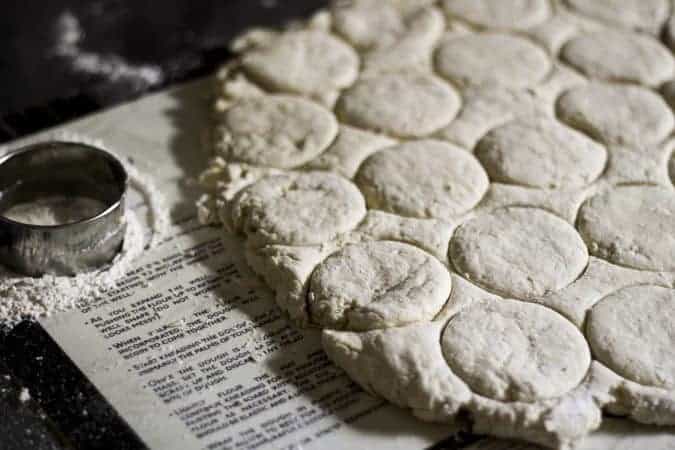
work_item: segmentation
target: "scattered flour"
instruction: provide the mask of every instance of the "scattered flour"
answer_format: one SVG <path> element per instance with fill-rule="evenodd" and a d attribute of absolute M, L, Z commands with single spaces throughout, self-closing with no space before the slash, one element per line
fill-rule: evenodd
<path fill-rule="evenodd" d="M 153 65 L 132 65 L 117 54 L 101 54 L 84 50 L 80 47 L 84 34 L 78 19 L 71 11 L 63 11 L 57 21 L 57 32 L 56 43 L 53 50 L 55 54 L 68 60 L 75 71 L 102 76 L 113 82 L 123 80 L 131 81 L 144 86 L 149 86 L 157 84 L 163 81 L 164 75 L 160 67 Z"/>
<path fill-rule="evenodd" d="M 21 403 L 25 403 L 31 400 L 31 396 L 29 390 L 25 387 L 20 390 L 19 396 L 19 400 Z"/>
<path fill-rule="evenodd" d="M 134 260 L 146 249 L 159 243 L 167 233 L 170 224 L 164 199 L 150 178 L 142 174 L 135 168 L 121 159 L 129 177 L 130 187 L 141 193 L 149 210 L 149 222 L 152 236 L 146 244 L 144 235 L 146 231 L 135 213 L 128 209 L 126 213 L 127 229 L 122 249 L 109 266 L 99 270 L 79 274 L 73 277 L 46 275 L 36 278 L 19 275 L 0 265 L 0 326 L 12 327 L 23 319 L 34 319 L 69 309 L 79 303 L 99 297 L 109 289 L 115 287 L 115 282 L 129 270 Z M 57 140 L 82 143 L 95 146 L 114 154 L 115 152 L 104 145 L 101 141 L 70 133 L 56 133 L 33 141 Z M 0 147 L 0 155 L 12 148 Z"/>

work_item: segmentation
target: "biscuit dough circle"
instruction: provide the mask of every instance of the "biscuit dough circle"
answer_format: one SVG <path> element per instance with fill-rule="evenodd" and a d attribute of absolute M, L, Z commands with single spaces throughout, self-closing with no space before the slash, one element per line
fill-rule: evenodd
<path fill-rule="evenodd" d="M 581 332 L 570 322 L 557 313 L 543 306 L 514 300 L 504 299 L 484 303 L 461 311 L 450 320 L 444 331 L 441 342 L 443 353 L 450 368 L 477 393 L 496 400 L 529 402 L 561 396 L 578 385 L 587 373 L 591 360 L 589 348 Z"/>
<path fill-rule="evenodd" d="M 457 271 L 470 280 L 501 295 L 521 299 L 532 299 L 563 288 L 572 283 L 583 271 L 588 261 L 588 253 L 583 241 L 571 225 L 549 212 L 533 207 L 506 207 L 488 213 L 484 213 L 462 224 L 456 231 L 450 242 L 449 256 Z"/>
<path fill-rule="evenodd" d="M 638 285 L 621 289 L 605 297 L 592 308 L 588 316 L 586 331 L 589 343 L 595 357 L 617 373 L 637 383 L 671 390 L 675 389 L 675 289 L 652 285 Z"/>
<path fill-rule="evenodd" d="M 338 124 L 334 114 L 315 103 L 301 98 L 283 95 L 275 95 L 242 99 L 227 109 L 219 119 L 219 123 L 216 129 L 215 150 L 228 161 L 241 162 L 260 166 L 278 168 L 292 168 L 304 164 L 321 153 L 332 143 L 338 132 Z"/>
<path fill-rule="evenodd" d="M 675 271 L 675 191 L 670 188 L 651 186 L 622 186 L 596 195 L 587 200 L 580 209 L 577 221 L 577 227 L 587 244 L 592 254 L 616 264 L 638 269 L 657 271 Z"/>
<path fill-rule="evenodd" d="M 415 322 L 432 320 L 447 301 L 451 288 L 451 279 L 447 270 L 438 259 L 418 248 L 408 244 L 391 241 L 374 241 L 365 243 L 348 245 L 322 262 L 315 270 L 312 276 L 308 298 L 311 321 L 323 327 L 360 331 L 401 326 Z"/>
<path fill-rule="evenodd" d="M 650 86 L 657 86 L 673 77 L 674 66 L 673 57 L 668 49 L 657 40 L 648 35 L 612 30 L 585 34 L 572 39 L 564 46 L 560 57 L 589 77 L 603 80 L 638 83 Z"/>
<path fill-rule="evenodd" d="M 343 93 L 337 104 L 337 113 L 340 118 L 351 125 L 402 138 L 413 138 L 426 136 L 446 126 L 456 115 L 460 106 L 460 98 L 453 88 L 438 78 L 429 74 L 403 72 L 385 74 L 377 76 L 369 76 L 358 81 Z"/>
<path fill-rule="evenodd" d="M 570 188 L 586 186 L 597 178 L 603 170 L 607 159 L 607 154 L 604 147 L 582 134 L 562 125 L 555 120 L 530 118 L 512 121 L 488 132 L 477 144 L 475 153 L 493 181 L 539 188 Z"/>
<path fill-rule="evenodd" d="M 234 199 L 232 207 L 232 221 L 235 228 L 246 235 L 250 243 L 257 245 L 275 244 L 292 245 L 301 245 L 322 244 L 345 232 L 352 230 L 363 218 L 366 212 L 364 199 L 358 189 L 349 181 L 337 175 L 326 172 L 307 172 L 267 177 L 242 190 Z"/>
<path fill-rule="evenodd" d="M 355 181 L 363 193 L 370 208 L 382 210 L 409 217 L 448 219 L 462 214 L 476 206 L 488 189 L 489 181 L 486 172 L 475 157 L 470 153 L 451 144 L 434 140 L 420 140 L 405 143 L 376 152 L 364 161 L 356 175 Z"/>
<path fill-rule="evenodd" d="M 523 38 L 503 33 L 478 33 L 446 40 L 438 49 L 435 56 L 436 67 L 440 75 L 462 86 L 500 86 L 508 88 L 524 88 L 534 85 L 544 79 L 552 67 L 550 60 L 542 48 Z"/>
<path fill-rule="evenodd" d="M 602 83 L 596 82 L 566 91 L 558 100 L 556 107 L 558 117 L 570 126 L 584 132 L 593 138 L 607 144 L 615 144 L 639 146 L 653 144 L 662 140 L 672 131 L 674 124 L 673 115 L 669 107 L 660 96 L 643 87 L 631 85 Z"/>
<path fill-rule="evenodd" d="M 549 3 L 545 0 L 444 0 L 440 3 L 448 15 L 460 18 L 477 26 L 484 28 L 504 29 L 523 30 L 540 24 L 546 20 L 550 14 Z"/>
<path fill-rule="evenodd" d="M 342 89 L 352 84 L 358 76 L 359 58 L 353 48 L 340 40 L 324 32 L 312 30 L 286 32 L 268 45 L 246 53 L 242 58 L 242 66 L 250 76 L 272 90 L 306 94 L 320 94 L 326 91 Z"/>

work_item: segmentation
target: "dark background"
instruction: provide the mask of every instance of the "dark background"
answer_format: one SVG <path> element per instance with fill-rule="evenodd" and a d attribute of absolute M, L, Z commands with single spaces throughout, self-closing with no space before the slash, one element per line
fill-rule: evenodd
<path fill-rule="evenodd" d="M 227 47 L 228 42 L 244 29 L 256 25 L 280 25 L 292 19 L 306 17 L 329 0 L 1 0 L 0 6 L 0 143 L 118 103 L 181 81 L 208 74 L 230 56 Z M 80 53 L 99 58 L 97 62 L 116 63 L 122 61 L 136 68 L 143 66 L 162 76 L 158 79 L 130 74 L 114 74 L 78 67 L 71 52 L 64 54 L 63 44 L 74 28 L 80 31 L 75 48 Z"/>
<path fill-rule="evenodd" d="M 227 49 L 228 42 L 241 31 L 255 25 L 278 26 L 290 20 L 307 16 L 328 2 L 321 0 L 0 0 L 0 142 L 4 142 L 158 90 L 175 83 L 209 74 L 231 56 Z M 121 425 L 102 401 L 37 325 L 25 323 L 13 330 L 0 330 L 0 450 L 33 450 L 81 448 L 137 448 L 131 436 L 124 440 Z M 101 427 L 89 414 L 86 418 L 66 413 L 88 409 L 102 420 L 110 420 Z M 25 402 L 19 400 L 20 390 L 24 385 L 31 389 L 31 399 Z M 78 55 L 99 68 L 93 70 L 81 61 L 79 67 L 75 60 Z M 152 76 L 137 74 L 139 67 L 144 68 Z M 119 67 L 132 67 L 132 72 L 116 71 Z"/>

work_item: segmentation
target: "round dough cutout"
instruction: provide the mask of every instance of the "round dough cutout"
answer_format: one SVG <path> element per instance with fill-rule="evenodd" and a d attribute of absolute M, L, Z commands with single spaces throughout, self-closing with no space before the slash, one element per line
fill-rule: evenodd
<path fill-rule="evenodd" d="M 505 207 L 489 213 L 484 213 L 462 224 L 456 231 L 450 242 L 449 256 L 457 271 L 468 279 L 503 296 L 524 299 L 537 298 L 561 289 L 572 283 L 583 271 L 588 261 L 588 253 L 583 241 L 571 225 L 554 215 L 541 209 L 526 207 Z"/>
<path fill-rule="evenodd" d="M 421 140 L 408 142 L 376 152 L 364 161 L 355 177 L 355 181 L 363 193 L 370 208 L 383 210 L 408 217 L 450 219 L 468 211 L 478 204 L 489 187 L 489 179 L 482 166 L 472 154 L 448 143 L 434 140 Z"/>
<path fill-rule="evenodd" d="M 443 0 L 441 4 L 447 14 L 460 18 L 474 25 L 485 28 L 523 30 L 543 23 L 550 16 L 549 3 L 545 0 Z"/>
<path fill-rule="evenodd" d="M 577 227 L 587 244 L 592 254 L 616 264 L 638 269 L 657 271 L 675 271 L 675 191 L 669 188 L 653 186 L 626 186 L 615 188 L 591 197 L 581 207 L 577 221 Z"/>
<path fill-rule="evenodd" d="M 594 356 L 600 361 L 619 374 L 640 384 L 673 390 L 675 386 L 675 290 L 653 285 L 639 285 L 621 289 L 609 295 L 596 304 L 588 314 L 586 333 Z"/>
<path fill-rule="evenodd" d="M 477 393 L 496 400 L 529 402 L 561 396 L 576 387 L 586 375 L 591 361 L 589 348 L 581 332 L 571 323 L 557 313 L 540 305 L 505 299 L 480 304 L 461 311 L 450 320 L 444 331 L 441 342 L 443 353 L 450 368 L 459 376 Z"/>
<path fill-rule="evenodd" d="M 516 120 L 491 130 L 477 144 L 475 153 L 493 181 L 547 189 L 582 187 L 591 183 L 601 174 L 605 166 L 607 155 L 604 147 L 580 133 L 568 128 L 553 120 L 531 118 Z"/>
<path fill-rule="evenodd" d="M 314 30 L 304 30 L 284 33 L 267 46 L 247 52 L 242 59 L 242 66 L 250 76 L 272 90 L 304 94 L 321 94 L 326 91 L 342 89 L 352 84 L 358 77 L 359 59 L 354 49 L 338 39 L 326 33 Z"/>
<path fill-rule="evenodd" d="M 559 118 L 570 126 L 584 132 L 593 138 L 608 144 L 618 144 L 638 146 L 652 144 L 662 140 L 673 130 L 674 120 L 671 110 L 662 98 L 646 88 L 630 85 L 599 83 L 591 83 L 584 86 L 571 89 L 563 94 L 557 102 L 557 113 Z"/>
<path fill-rule="evenodd" d="M 525 88 L 536 84 L 545 78 L 551 68 L 551 62 L 544 50 L 524 38 L 502 33 L 481 33 L 448 39 L 438 49 L 435 56 L 436 67 L 440 75 L 462 86 L 501 86 L 509 88 Z"/>
<path fill-rule="evenodd" d="M 453 88 L 446 83 L 434 76 L 426 74 L 404 73 L 393 73 L 363 78 L 344 92 L 337 105 L 337 111 L 342 120 L 352 125 L 402 138 L 412 138 L 426 136 L 447 125 L 456 115 L 460 106 L 460 98 Z"/>
<path fill-rule="evenodd" d="M 311 278 L 309 293 L 309 309 L 312 322 L 324 327 L 359 331 L 395 327 L 422 321 L 430 321 L 446 303 L 451 291 L 451 279 L 447 270 L 438 259 L 418 248 L 408 244 L 390 241 L 374 241 L 361 244 L 348 245 L 322 262 L 315 270 Z"/>
<path fill-rule="evenodd" d="M 363 218 L 366 212 L 364 199 L 358 189 L 349 181 L 337 175 L 326 172 L 308 172 L 304 173 L 266 177 L 243 190 L 234 198 L 232 209 L 232 218 L 235 228 L 246 235 L 250 243 L 257 245 L 275 244 L 294 245 L 308 245 L 325 243 L 340 234 L 354 229 Z"/>
<path fill-rule="evenodd" d="M 332 143 L 338 132 L 338 122 L 331 112 L 308 100 L 289 96 L 277 95 L 243 99 L 234 104 L 223 113 L 216 131 L 215 150 L 228 161 L 242 162 L 260 166 L 278 168 L 292 168 L 304 164 L 321 153 Z"/>
<path fill-rule="evenodd" d="M 562 58 L 589 77 L 603 80 L 638 83 L 650 86 L 656 86 L 673 77 L 674 65 L 673 58 L 669 50 L 658 41 L 650 36 L 626 31 L 603 31 L 582 35 L 574 38 L 565 45 L 560 53 Z"/>

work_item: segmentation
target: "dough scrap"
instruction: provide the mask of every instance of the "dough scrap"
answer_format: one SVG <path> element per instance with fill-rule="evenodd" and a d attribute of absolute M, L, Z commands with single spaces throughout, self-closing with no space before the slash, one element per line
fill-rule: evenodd
<path fill-rule="evenodd" d="M 670 182 L 668 174 L 667 159 L 669 151 L 668 144 L 655 144 L 639 146 L 613 145 L 608 146 L 608 164 L 603 176 L 603 181 L 616 185 L 623 184 L 655 184 L 669 186 Z"/>
<path fill-rule="evenodd" d="M 610 30 L 581 35 L 571 40 L 562 48 L 561 58 L 591 78 L 613 81 L 638 83 L 649 86 L 657 86 L 673 77 L 675 65 L 672 55 L 668 49 L 655 39 L 647 35 L 623 31 Z"/>
<path fill-rule="evenodd" d="M 362 78 L 344 92 L 337 105 L 338 116 L 347 123 L 377 132 L 383 132 L 395 137 L 408 138 L 422 137 L 430 134 L 447 125 L 455 116 L 460 106 L 460 98 L 453 88 L 436 77 L 429 74 L 402 72 Z"/>
<path fill-rule="evenodd" d="M 398 41 L 410 31 L 411 26 L 415 27 L 414 23 L 417 12 L 427 11 L 426 7 L 430 6 L 435 0 L 349 0 L 332 2 L 331 12 L 335 31 L 360 50 L 371 50 L 378 47 L 382 48 L 389 46 Z"/>
<path fill-rule="evenodd" d="M 477 141 L 492 128 L 507 122 L 514 118 L 524 116 L 535 116 L 541 113 L 541 108 L 537 103 L 534 95 L 526 90 L 520 90 L 486 86 L 465 89 L 462 93 L 463 97 L 463 104 L 456 119 L 437 133 L 438 137 L 469 149 L 473 149 Z"/>
<path fill-rule="evenodd" d="M 471 393 L 466 384 L 453 373 L 445 362 L 441 349 L 440 336 L 445 323 L 433 322 L 402 327 L 358 333 L 327 330 L 323 332 L 323 345 L 330 359 L 346 370 L 349 375 L 367 391 L 380 396 L 399 406 L 411 409 L 413 414 L 421 419 L 444 423 L 454 423 L 456 414 L 461 410 L 468 417 L 472 432 L 512 438 L 526 439 L 553 448 L 570 448 L 587 434 L 599 426 L 601 419 L 601 411 L 597 404 L 611 401 L 605 390 L 608 383 L 607 371 L 593 363 L 587 375 L 579 386 L 559 397 L 530 402 L 502 402 Z"/>
<path fill-rule="evenodd" d="M 451 288 L 451 280 L 447 269 L 433 256 L 409 244 L 391 241 L 373 241 L 361 244 L 348 245 L 322 262 L 313 273 L 310 283 L 308 302 L 311 320 L 323 328 L 343 329 L 359 331 L 400 326 L 432 319 L 447 301 Z"/>
<path fill-rule="evenodd" d="M 218 118 L 219 122 L 216 131 L 215 149 L 217 153 L 228 161 L 248 163 L 254 165 L 277 168 L 291 168 L 304 164 L 318 155 L 329 146 L 337 134 L 338 126 L 335 116 L 329 111 L 308 100 L 290 96 L 277 95 L 246 98 L 233 104 Z"/>
<path fill-rule="evenodd" d="M 596 187 L 592 185 L 586 188 L 574 189 L 540 189 L 511 184 L 495 183 L 490 184 L 488 191 L 479 204 L 470 214 L 473 215 L 496 210 L 508 206 L 515 206 L 536 208 L 550 212 L 571 224 L 575 221 L 579 207 L 588 196 L 588 191 L 594 191 Z"/>
<path fill-rule="evenodd" d="M 375 210 L 370 210 L 356 231 L 376 240 L 390 240 L 403 242 L 414 245 L 431 254 L 447 266 L 447 250 L 454 227 L 446 222 L 434 219 L 421 219 L 404 217 Z"/>
<path fill-rule="evenodd" d="M 242 57 L 241 64 L 246 73 L 271 90 L 311 95 L 320 95 L 327 90 L 339 90 L 352 84 L 358 76 L 359 60 L 357 53 L 348 45 L 336 38 L 324 32 L 315 30 L 298 30 L 283 33 L 261 47 L 246 52 Z"/>
<path fill-rule="evenodd" d="M 440 341 L 443 323 L 435 322 L 359 333 L 323 330 L 322 344 L 330 359 L 345 370 L 349 376 L 369 392 L 383 397 L 394 404 L 412 409 L 413 414 L 426 420 L 443 421 L 450 421 L 462 405 L 469 401 L 471 393 L 465 383 L 452 373 L 445 361 L 441 350 Z"/>
<path fill-rule="evenodd" d="M 583 274 L 574 282 L 566 288 L 552 293 L 535 301 L 562 314 L 574 323 L 577 327 L 582 328 L 585 319 L 588 311 L 593 305 L 606 296 L 620 288 L 640 284 L 675 285 L 675 273 L 657 272 L 633 269 L 612 264 L 602 259 L 591 256 L 587 267 Z M 452 287 L 454 292 L 457 283 Z"/>
<path fill-rule="evenodd" d="M 268 244 L 299 245 L 321 244 L 355 228 L 365 215 L 366 211 L 363 197 L 357 188 L 349 181 L 337 175 L 327 172 L 308 172 L 266 177 L 242 190 L 233 200 L 232 213 L 232 221 L 236 230 L 246 235 L 250 245 L 258 246 Z"/>
<path fill-rule="evenodd" d="M 433 218 L 449 220 L 473 208 L 480 200 L 487 190 L 489 183 L 487 175 L 473 155 L 466 151 L 445 142 L 432 140 L 423 140 L 409 142 L 373 153 L 362 165 L 355 178 L 356 183 L 364 194 L 369 207 L 410 217 L 425 218 Z"/>
<path fill-rule="evenodd" d="M 653 33 L 657 33 L 660 28 L 667 18 L 670 10 L 669 0 L 566 0 L 570 7 L 576 12 L 586 16 L 626 28 L 634 29 Z"/>
<path fill-rule="evenodd" d="M 591 362 L 590 350 L 583 336 L 576 327 L 558 314 L 540 305 L 505 299 L 499 301 L 485 302 L 460 312 L 450 320 L 444 331 L 441 343 L 446 360 L 453 371 L 476 392 L 496 400 L 531 402 L 543 399 L 561 396 L 576 387 L 586 375 Z"/>
<path fill-rule="evenodd" d="M 605 297 L 592 308 L 587 319 L 586 333 L 595 357 L 610 368 L 628 379 L 645 385 L 675 390 L 675 289 L 652 285 L 638 285 L 621 289 Z"/>
<path fill-rule="evenodd" d="M 363 74 L 375 74 L 381 72 L 401 71 L 406 70 L 424 72 L 431 72 L 432 64 L 432 55 L 436 44 L 441 37 L 445 27 L 443 14 L 436 8 L 429 8 L 420 11 L 411 18 L 406 32 L 401 34 L 397 39 L 388 44 L 378 46 L 368 51 L 363 54 Z"/>
<path fill-rule="evenodd" d="M 251 269 L 264 280 L 267 285 L 274 290 L 276 303 L 283 312 L 287 313 L 290 321 L 299 326 L 308 326 L 310 322 L 308 317 L 306 300 L 309 282 L 313 270 L 331 251 L 333 247 L 313 246 L 293 246 L 269 245 L 262 247 L 246 247 L 245 252 L 246 262 Z"/>
<path fill-rule="evenodd" d="M 446 39 L 438 49 L 435 56 L 436 67 L 440 75 L 461 86 L 502 86 L 508 88 L 524 88 L 534 85 L 543 80 L 551 68 L 551 61 L 543 49 L 524 38 L 503 33 L 491 33 L 480 33 Z"/>
<path fill-rule="evenodd" d="M 606 144 L 647 145 L 661 141 L 672 131 L 674 124 L 673 114 L 661 97 L 646 88 L 629 85 L 598 83 L 591 83 L 585 86 L 574 88 L 564 93 L 559 99 L 557 105 L 557 114 L 562 121 L 575 128 Z"/>
<path fill-rule="evenodd" d="M 654 186 L 624 186 L 614 188 L 593 196 L 582 205 L 577 222 L 577 228 L 589 247 L 591 254 L 617 264 L 633 268 L 656 271 L 675 271 L 675 190 Z"/>
<path fill-rule="evenodd" d="M 456 270 L 470 280 L 500 295 L 522 299 L 532 299 L 563 288 L 570 284 L 583 272 L 588 260 L 588 253 L 583 241 L 571 225 L 551 213 L 536 208 L 516 207 L 506 207 L 492 212 L 481 214 L 459 226 L 450 242 L 449 256 Z"/>
<path fill-rule="evenodd" d="M 545 0 L 443 0 L 441 3 L 447 14 L 461 18 L 476 26 L 484 28 L 522 30 L 538 25 L 545 21 L 550 15 L 549 3 Z"/>
<path fill-rule="evenodd" d="M 488 132 L 478 143 L 475 150 L 476 157 L 481 161 L 492 181 L 515 184 L 532 187 L 553 189 L 582 187 L 594 181 L 602 172 L 608 155 L 603 147 L 585 136 L 548 118 L 531 118 L 512 121 Z"/>
<path fill-rule="evenodd" d="M 348 178 L 352 178 L 356 173 L 361 163 L 370 155 L 380 149 L 394 145 L 397 141 L 388 137 L 366 131 L 346 125 L 340 125 L 340 129 L 337 137 L 327 150 L 306 165 L 304 169 L 313 170 L 326 170 L 338 173 Z"/>

